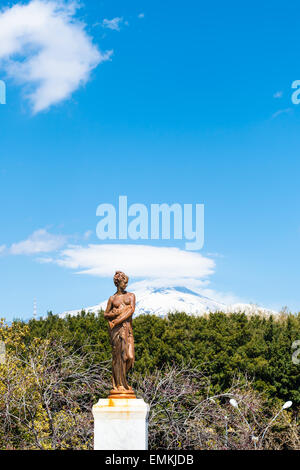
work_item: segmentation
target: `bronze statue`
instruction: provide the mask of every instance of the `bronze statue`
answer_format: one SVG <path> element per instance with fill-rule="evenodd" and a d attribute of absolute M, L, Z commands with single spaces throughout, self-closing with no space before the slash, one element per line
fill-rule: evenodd
<path fill-rule="evenodd" d="M 132 326 L 132 316 L 135 310 L 135 294 L 126 291 L 129 278 L 122 271 L 116 271 L 114 278 L 114 283 L 117 288 L 117 292 L 109 298 L 106 310 L 103 316 L 108 320 L 109 326 L 110 341 L 112 348 L 112 379 L 113 389 L 111 390 L 109 398 L 136 398 L 133 389 L 128 385 L 126 376 L 128 371 L 131 369 L 134 363 L 134 342 Z"/>

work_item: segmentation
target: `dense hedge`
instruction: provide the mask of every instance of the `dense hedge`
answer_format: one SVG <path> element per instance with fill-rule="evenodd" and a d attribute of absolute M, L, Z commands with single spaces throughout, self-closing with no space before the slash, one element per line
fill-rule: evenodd
<path fill-rule="evenodd" d="M 241 373 L 254 380 L 253 385 L 257 390 L 265 392 L 270 401 L 277 400 L 293 400 L 295 405 L 300 405 L 300 366 L 292 363 L 292 343 L 300 338 L 300 315 L 281 315 L 277 317 L 247 316 L 243 313 L 233 314 L 216 313 L 203 317 L 190 316 L 185 313 L 169 314 L 165 319 L 150 315 L 143 315 L 134 319 L 134 330 L 136 354 L 135 370 L 142 373 L 151 372 L 168 364 L 185 362 L 193 366 L 200 364 L 211 378 L 211 385 L 213 393 L 224 392 L 230 386 L 233 377 Z M 49 313 L 46 319 L 29 320 L 29 334 L 24 341 L 29 342 L 34 338 L 60 338 L 70 344 L 74 350 L 84 350 L 92 349 L 95 353 L 95 361 L 110 360 L 111 354 L 106 322 L 101 311 L 99 315 L 82 312 L 76 316 L 61 318 Z"/>

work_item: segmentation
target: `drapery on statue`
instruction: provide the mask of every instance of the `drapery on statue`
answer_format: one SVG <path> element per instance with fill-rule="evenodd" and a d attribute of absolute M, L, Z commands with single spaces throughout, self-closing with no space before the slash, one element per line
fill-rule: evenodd
<path fill-rule="evenodd" d="M 112 348 L 112 382 L 113 388 L 110 393 L 109 398 L 136 398 L 133 389 L 128 385 L 126 375 L 134 363 L 134 342 L 132 326 L 132 316 L 135 310 L 135 294 L 126 291 L 129 278 L 122 271 L 116 271 L 114 278 L 114 283 L 117 288 L 117 292 L 109 298 L 106 310 L 103 316 L 108 320 L 110 340 Z"/>

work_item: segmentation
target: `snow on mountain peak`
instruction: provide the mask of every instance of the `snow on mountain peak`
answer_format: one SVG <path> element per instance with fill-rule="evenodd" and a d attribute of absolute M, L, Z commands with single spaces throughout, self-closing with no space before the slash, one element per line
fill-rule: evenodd
<path fill-rule="evenodd" d="M 248 314 L 252 314 L 259 313 L 268 315 L 276 312 L 251 304 L 236 303 L 232 304 L 227 304 L 213 299 L 201 294 L 200 290 L 182 286 L 169 286 L 158 287 L 154 285 L 147 285 L 143 282 L 134 284 L 131 290 L 135 293 L 137 301 L 136 304 L 136 310 L 134 316 L 145 314 L 152 314 L 161 317 L 165 317 L 168 313 L 177 312 L 185 312 L 188 314 L 200 316 L 205 314 L 212 313 L 219 311 L 225 312 L 244 312 Z M 107 299 L 96 306 L 85 308 L 86 311 L 96 313 L 101 309 L 105 310 L 107 303 Z M 61 314 L 62 317 L 68 314 L 73 315 L 79 314 L 81 310 L 68 311 Z"/>

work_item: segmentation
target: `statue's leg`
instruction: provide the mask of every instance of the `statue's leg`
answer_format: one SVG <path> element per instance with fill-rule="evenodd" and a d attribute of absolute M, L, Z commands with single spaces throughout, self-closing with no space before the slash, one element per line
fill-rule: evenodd
<path fill-rule="evenodd" d="M 121 372 L 121 367 L 122 343 L 121 345 L 122 340 L 118 334 L 112 332 L 111 334 L 112 354 L 112 378 L 113 388 L 116 389 L 120 386 L 122 382 L 121 377 L 122 373 Z"/>
<path fill-rule="evenodd" d="M 133 366 L 135 357 L 134 356 L 134 346 L 133 341 L 129 341 L 128 347 L 127 350 L 127 371 L 129 371 Z"/>

